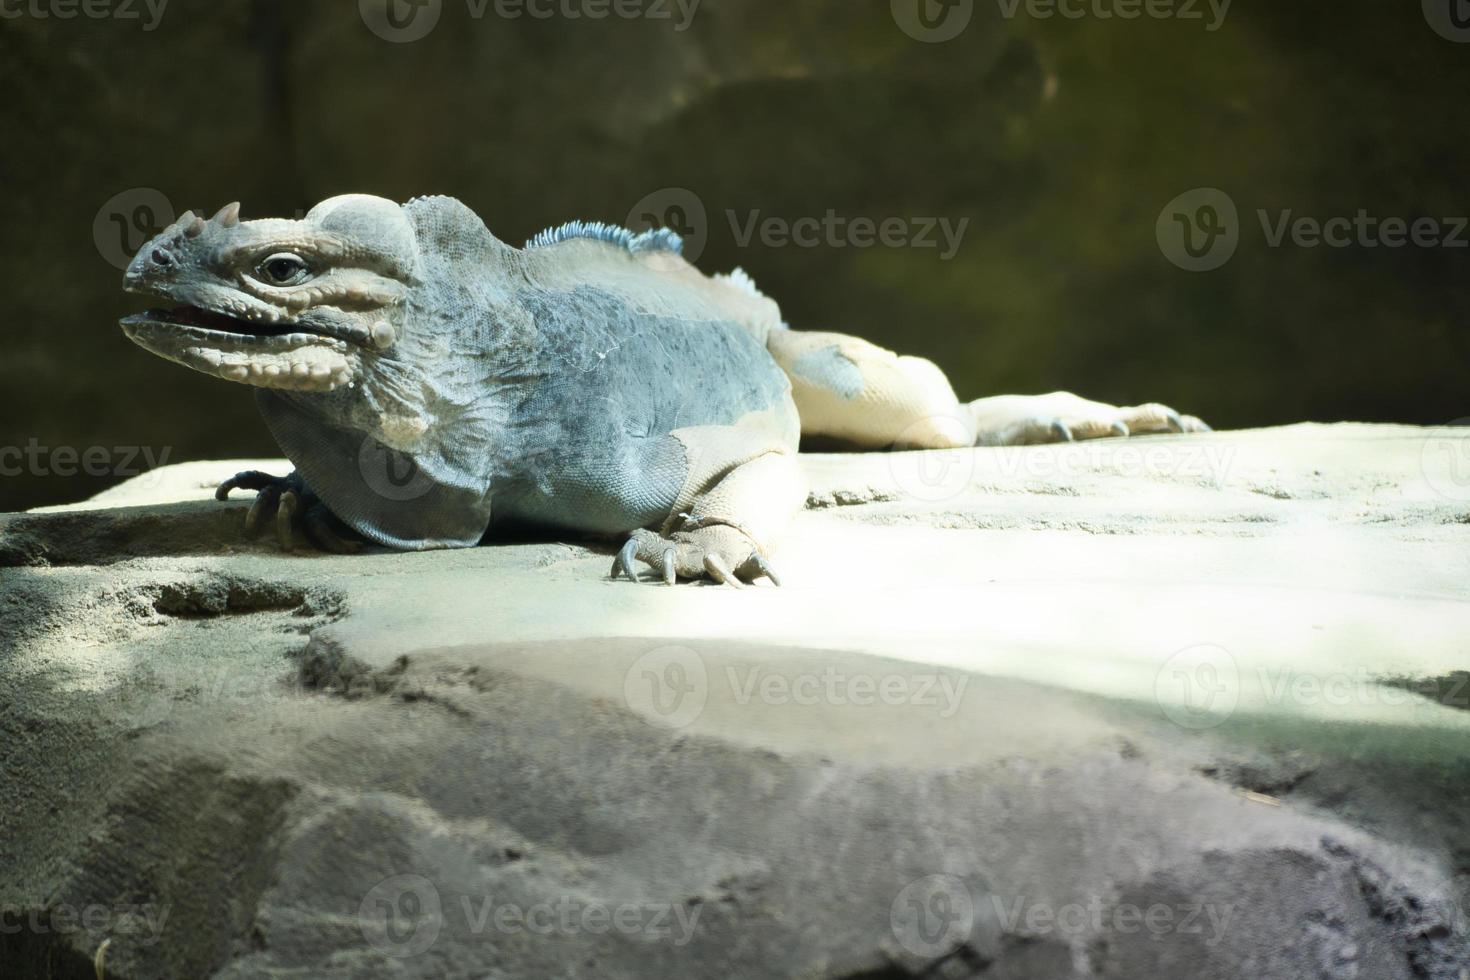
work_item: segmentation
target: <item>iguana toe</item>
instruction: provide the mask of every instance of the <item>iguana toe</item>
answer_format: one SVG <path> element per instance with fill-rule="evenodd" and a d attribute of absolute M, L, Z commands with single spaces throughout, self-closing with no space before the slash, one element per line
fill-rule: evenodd
<path fill-rule="evenodd" d="M 737 589 L 746 587 L 717 553 L 709 553 L 704 556 L 704 567 L 709 576 L 717 582 L 723 585 L 727 585 Z"/>
<path fill-rule="evenodd" d="M 300 506 L 300 498 L 296 491 L 288 490 L 281 493 L 276 512 L 276 528 L 278 540 L 283 551 L 293 551 L 295 546 L 294 535 L 294 520 Z"/>
<path fill-rule="evenodd" d="M 265 516 L 277 507 L 283 489 L 278 485 L 270 485 L 259 490 L 256 498 L 247 514 L 245 523 L 247 535 L 253 535 L 258 531 Z"/>
<path fill-rule="evenodd" d="M 302 525 L 308 536 L 321 550 L 337 554 L 357 554 L 363 550 L 363 542 L 348 528 L 344 525 L 322 504 L 318 504 L 306 510 L 302 520 Z"/>
<path fill-rule="evenodd" d="M 289 478 L 281 478 L 259 471 L 246 471 L 239 473 L 220 484 L 216 490 L 215 496 L 217 501 L 224 501 L 228 499 L 230 492 L 236 489 L 244 489 L 258 492 L 270 486 L 280 483 Z"/>
<path fill-rule="evenodd" d="M 639 580 L 634 562 L 639 556 L 639 540 L 635 537 L 628 540 L 616 555 L 610 575 L 611 579 L 616 579 L 620 573 L 625 575 L 636 584 Z"/>
<path fill-rule="evenodd" d="M 782 582 L 778 574 L 765 557 L 757 553 L 753 553 L 741 567 L 739 571 L 747 580 L 752 581 L 757 578 L 762 577 L 768 578 L 775 587 L 782 587 Z"/>

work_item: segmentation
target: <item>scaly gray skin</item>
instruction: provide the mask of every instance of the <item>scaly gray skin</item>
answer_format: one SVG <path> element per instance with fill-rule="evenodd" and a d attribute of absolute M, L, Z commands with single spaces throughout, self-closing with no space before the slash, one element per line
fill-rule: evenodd
<path fill-rule="evenodd" d="M 840 440 L 859 448 L 952 448 L 1207 430 L 1203 422 L 1154 403 L 1123 409 L 1070 395 L 998 396 L 962 404 L 938 367 L 843 334 L 787 330 L 778 307 L 741 272 L 707 278 L 680 257 L 678 235 L 578 223 L 547 231 L 519 250 L 498 241 L 469 209 L 451 198 L 419 198 L 401 206 L 378 197 L 351 195 L 325 201 L 300 220 L 241 221 L 235 204 L 206 221 L 189 213 L 142 249 L 126 273 L 126 289 L 183 304 L 124 319 L 126 335 L 148 350 L 204 373 L 253 386 L 267 425 L 298 471 L 285 479 L 247 472 L 219 487 L 221 500 L 235 487 L 259 492 L 246 523 L 253 529 L 272 512 L 286 547 L 298 522 L 321 547 L 349 551 L 358 537 L 399 550 L 473 546 L 500 525 L 523 524 L 627 538 L 613 569 L 637 581 L 635 561 L 653 564 L 666 582 L 707 576 L 731 585 L 773 574 L 767 556 L 804 497 L 794 456 L 801 434 Z"/>
<path fill-rule="evenodd" d="M 678 238 L 663 232 L 640 236 L 596 226 L 568 226 L 517 250 L 495 239 L 473 213 L 452 198 L 423 198 L 404 205 L 356 194 L 323 202 L 302 220 L 241 221 L 235 204 L 207 221 L 188 213 L 141 250 L 126 273 L 126 289 L 182 304 L 123 319 L 126 336 L 156 354 L 207 374 L 254 386 L 265 422 L 298 471 L 286 480 L 246 473 L 220 487 L 221 499 L 237 486 L 260 491 L 248 521 L 253 527 L 273 509 L 285 543 L 299 514 L 312 538 L 327 548 L 351 547 L 346 528 L 379 545 L 403 550 L 474 546 L 503 523 L 532 524 L 591 534 L 631 535 L 614 568 L 634 577 L 635 559 L 656 564 L 666 580 L 710 576 L 731 584 L 769 574 L 761 502 L 750 499 L 756 476 L 778 474 L 769 509 L 789 512 L 799 506 L 794 459 L 800 429 L 787 378 L 764 348 L 764 334 L 780 323 L 775 307 L 738 279 L 704 277 L 677 256 Z"/>

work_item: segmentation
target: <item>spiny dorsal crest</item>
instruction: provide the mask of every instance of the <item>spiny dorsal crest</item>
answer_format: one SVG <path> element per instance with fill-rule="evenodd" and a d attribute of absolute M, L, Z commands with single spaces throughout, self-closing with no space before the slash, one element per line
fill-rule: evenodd
<path fill-rule="evenodd" d="M 619 247 L 632 254 L 651 252 L 667 252 L 682 255 L 683 239 L 677 232 L 669 229 L 658 229 L 637 233 L 625 228 L 600 222 L 573 221 L 569 223 L 542 231 L 526 243 L 526 249 L 542 248 L 577 239 L 587 239 L 604 242 Z"/>

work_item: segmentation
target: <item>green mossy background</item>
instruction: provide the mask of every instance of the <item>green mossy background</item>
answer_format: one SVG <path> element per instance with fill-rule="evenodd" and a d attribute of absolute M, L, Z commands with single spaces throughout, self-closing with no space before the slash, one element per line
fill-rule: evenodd
<path fill-rule="evenodd" d="M 146 446 L 175 460 L 275 454 L 247 390 L 168 365 L 126 342 L 115 321 L 138 308 L 93 240 L 99 208 L 129 188 L 157 188 L 179 212 L 243 200 L 246 218 L 295 213 L 334 193 L 453 194 L 473 206 L 501 239 L 517 244 L 543 227 L 578 217 L 624 223 L 635 202 L 664 187 L 689 188 L 708 209 L 707 272 L 744 266 L 798 327 L 840 329 L 938 361 L 964 397 L 1065 388 L 1113 402 L 1166 401 L 1224 427 L 1338 419 L 1440 423 L 1467 415 L 1467 249 L 1268 248 L 1256 210 L 1311 216 L 1448 217 L 1470 213 L 1470 49 L 1436 35 L 1413 0 L 1237 0 L 1217 32 L 1198 21 L 1003 18 L 998 0 L 977 0 L 969 29 L 947 44 L 920 44 L 898 28 L 888 0 L 702 0 L 687 32 L 661 20 L 509 20 L 446 0 L 436 30 L 418 42 L 391 45 L 368 30 L 356 3 L 279 0 L 170 0 L 155 31 L 134 20 L 22 16 L 0 19 L 0 172 L 6 203 L 0 247 L 6 330 L 0 361 L 0 446 Z M 935 249 L 740 247 L 725 215 L 969 218 L 961 250 L 946 263 Z M 1202 185 L 1227 191 L 1241 209 L 1242 241 L 1233 261 L 1212 273 L 1184 273 L 1164 259 L 1154 225 L 1167 201 Z M 84 498 L 114 478 L 0 477 L 0 510 Z"/>

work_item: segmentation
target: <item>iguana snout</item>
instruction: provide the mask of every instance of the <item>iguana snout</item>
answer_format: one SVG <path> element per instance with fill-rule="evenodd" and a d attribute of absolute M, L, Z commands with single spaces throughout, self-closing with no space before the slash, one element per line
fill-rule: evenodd
<path fill-rule="evenodd" d="M 413 230 L 397 203 L 365 195 L 348 195 L 323 202 L 300 220 L 273 219 L 241 221 L 239 204 L 228 205 L 208 220 L 189 212 L 141 248 L 125 274 L 125 290 L 173 302 L 175 306 L 126 317 L 120 323 L 128 337 L 153 353 L 211 375 L 256 386 L 301 391 L 330 391 L 358 380 L 367 368 L 364 360 L 385 355 L 396 346 L 404 330 L 404 303 L 417 278 L 419 262 Z"/>

